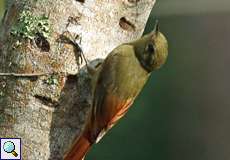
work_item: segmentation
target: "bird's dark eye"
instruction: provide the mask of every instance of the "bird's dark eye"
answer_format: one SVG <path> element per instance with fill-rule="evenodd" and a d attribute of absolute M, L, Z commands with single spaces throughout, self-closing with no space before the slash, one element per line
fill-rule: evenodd
<path fill-rule="evenodd" d="M 147 45 L 146 50 L 148 52 L 153 54 L 155 51 L 153 44 L 152 45 L 151 43 Z"/>

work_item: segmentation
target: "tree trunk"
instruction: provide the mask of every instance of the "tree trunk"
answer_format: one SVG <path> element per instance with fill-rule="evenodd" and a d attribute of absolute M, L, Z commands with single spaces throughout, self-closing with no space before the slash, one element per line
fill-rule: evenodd
<path fill-rule="evenodd" d="M 114 48 L 120 44 L 126 42 L 136 39 L 142 35 L 147 19 L 154 4 L 155 0 L 102 0 L 98 1 L 80 0 L 14 0 L 6 13 L 2 22 L 0 34 L 0 73 L 11 73 L 7 76 L 0 76 L 0 137 L 15 137 L 22 138 L 22 156 L 24 160 L 45 160 L 52 159 L 57 160 L 62 158 L 65 152 L 69 149 L 74 138 L 78 137 L 84 124 L 92 101 L 90 81 L 90 77 L 87 73 L 83 62 L 81 65 L 80 47 L 91 65 L 95 65 L 103 59 Z M 29 75 L 21 76 L 17 73 L 24 73 Z"/>

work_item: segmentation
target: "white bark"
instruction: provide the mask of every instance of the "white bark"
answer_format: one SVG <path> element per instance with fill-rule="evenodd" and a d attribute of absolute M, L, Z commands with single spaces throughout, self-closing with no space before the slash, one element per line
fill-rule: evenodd
<path fill-rule="evenodd" d="M 114 48 L 120 44 L 126 42 L 133 40 L 141 36 L 151 10 L 155 2 L 155 0 L 121 0 L 87 0 L 83 3 L 76 0 L 41 0 L 37 1 L 33 0 L 23 1 L 16 0 L 6 16 L 1 29 L 0 54 L 0 68 L 1 72 L 27 73 L 46 73 L 57 72 L 61 74 L 55 75 L 59 83 L 51 85 L 46 83 L 49 75 L 30 77 L 20 77 L 10 76 L 0 77 L 0 90 L 2 94 L 0 97 L 0 137 L 18 137 L 22 138 L 23 145 L 22 147 L 24 160 L 34 160 L 61 159 L 65 151 L 68 150 L 74 138 L 78 136 L 85 122 L 90 106 L 92 99 L 90 89 L 90 79 L 83 67 L 78 74 L 77 58 L 74 52 L 74 47 L 70 44 L 59 43 L 57 40 L 63 32 L 68 31 L 81 37 L 81 41 L 80 45 L 87 59 L 91 62 L 98 58 L 104 58 Z M 15 41 L 9 33 L 11 27 L 16 21 L 19 14 L 26 9 L 31 11 L 36 15 L 40 15 L 44 14 L 49 15 L 49 19 L 52 25 L 52 34 L 49 42 L 51 47 L 49 52 L 43 52 L 32 43 L 23 42 L 22 47 L 14 48 Z M 68 20 L 72 19 L 72 22 L 68 25 Z"/>

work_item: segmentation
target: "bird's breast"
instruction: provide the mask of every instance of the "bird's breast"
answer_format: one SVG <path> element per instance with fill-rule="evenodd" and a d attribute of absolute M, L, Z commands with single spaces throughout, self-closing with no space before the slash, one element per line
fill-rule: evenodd
<path fill-rule="evenodd" d="M 140 64 L 138 60 L 135 55 L 136 54 L 131 54 L 130 56 L 126 57 L 119 57 L 116 65 L 116 69 L 115 69 L 113 74 L 114 80 L 115 83 L 114 83 L 112 91 L 116 94 L 121 97 L 127 98 L 131 97 L 135 97 L 141 90 L 146 82 L 149 76 L 149 75 Z"/>

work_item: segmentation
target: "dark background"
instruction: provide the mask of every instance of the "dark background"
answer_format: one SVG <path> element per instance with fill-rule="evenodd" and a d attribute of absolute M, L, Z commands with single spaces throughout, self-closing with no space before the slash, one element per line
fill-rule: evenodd
<path fill-rule="evenodd" d="M 146 27 L 146 32 L 148 32 L 153 28 L 156 18 L 159 19 L 161 31 L 167 36 L 169 43 L 169 57 L 166 65 L 160 70 L 152 74 L 151 78 L 146 85 L 143 91 L 137 99 L 135 103 L 126 116 L 105 136 L 101 142 L 93 147 L 86 159 L 91 160 L 179 160 L 230 160 L 230 97 L 229 93 L 230 87 L 230 76 L 229 72 L 230 64 L 230 0 L 195 0 L 191 1 L 185 0 L 158 0 L 154 7 Z M 0 11 L 3 7 L 3 0 L 0 0 Z"/>

